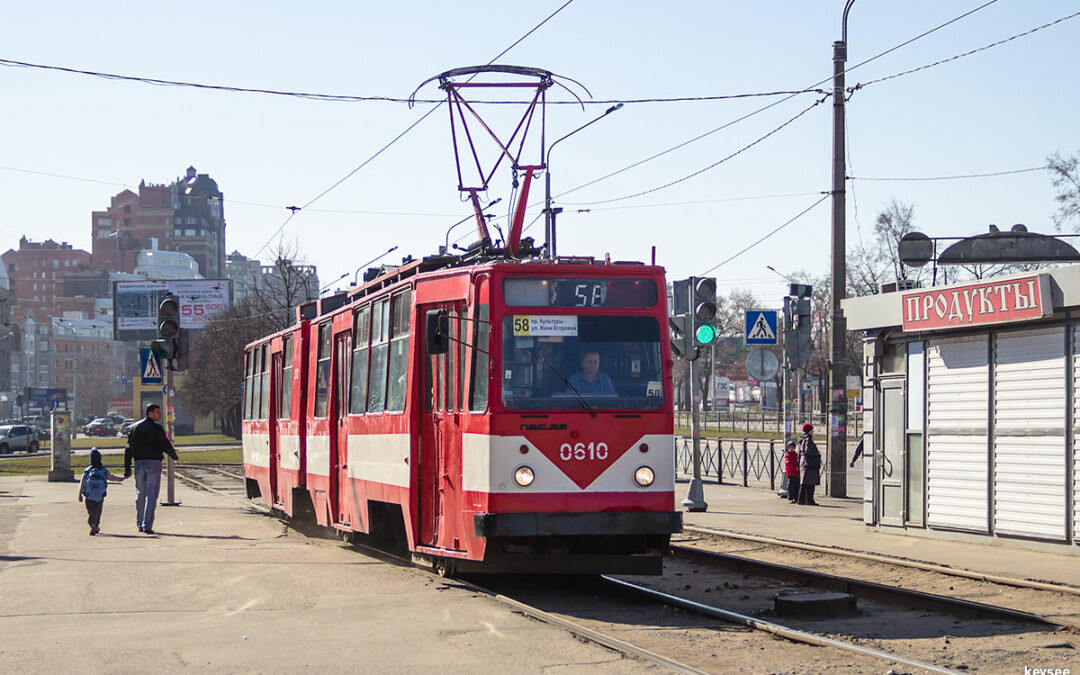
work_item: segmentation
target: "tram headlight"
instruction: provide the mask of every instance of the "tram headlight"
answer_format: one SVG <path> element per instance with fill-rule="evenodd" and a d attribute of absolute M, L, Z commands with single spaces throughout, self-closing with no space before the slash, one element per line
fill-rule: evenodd
<path fill-rule="evenodd" d="M 648 487 L 652 485 L 655 479 L 654 471 L 648 466 L 639 466 L 634 473 L 634 482 L 641 487 Z"/>
<path fill-rule="evenodd" d="M 533 483 L 535 478 L 535 475 L 532 469 L 528 466 L 523 465 L 514 470 L 514 482 L 521 487 L 527 487 Z"/>

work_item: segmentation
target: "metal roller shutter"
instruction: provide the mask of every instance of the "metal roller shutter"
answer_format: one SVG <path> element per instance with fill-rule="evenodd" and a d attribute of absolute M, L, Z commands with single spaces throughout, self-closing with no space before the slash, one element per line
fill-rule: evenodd
<path fill-rule="evenodd" d="M 1080 324 L 1073 324 L 1073 333 L 1073 421 L 1073 517 L 1074 521 L 1073 530 L 1073 536 L 1074 542 L 1080 544 L 1080 400 L 1078 400 L 1077 393 L 1080 389 Z"/>
<path fill-rule="evenodd" d="M 927 526 L 983 532 L 988 532 L 988 464 L 987 460 L 989 399 L 988 336 L 984 334 L 970 337 L 941 338 L 930 341 L 927 353 L 928 376 L 927 381 Z"/>
<path fill-rule="evenodd" d="M 1066 379 L 1064 326 L 1050 328 L 999 333 L 995 338 L 994 403 L 994 525 L 997 533 L 1062 540 L 1066 537 L 1066 470 L 1065 453 Z"/>

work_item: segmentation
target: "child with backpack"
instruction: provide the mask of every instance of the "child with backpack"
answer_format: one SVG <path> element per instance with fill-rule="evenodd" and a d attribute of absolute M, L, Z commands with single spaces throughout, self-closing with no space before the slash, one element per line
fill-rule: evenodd
<path fill-rule="evenodd" d="M 798 454 L 796 448 L 797 446 L 795 440 L 789 440 L 786 445 L 786 449 L 783 459 L 784 469 L 788 484 L 787 491 L 787 495 L 790 503 L 797 503 L 800 492 L 800 472 Z"/>
<path fill-rule="evenodd" d="M 100 523 L 103 507 L 103 503 L 106 496 L 108 481 L 122 482 L 124 477 L 113 474 L 102 465 L 102 455 L 98 449 L 93 448 L 90 453 L 90 465 L 85 469 L 80 483 L 79 494 L 79 502 L 85 501 L 91 537 L 100 532 Z"/>

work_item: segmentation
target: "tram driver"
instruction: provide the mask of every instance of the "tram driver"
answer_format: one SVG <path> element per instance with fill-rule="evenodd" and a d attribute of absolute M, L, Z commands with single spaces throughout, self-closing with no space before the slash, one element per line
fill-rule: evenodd
<path fill-rule="evenodd" d="M 588 350 L 582 353 L 581 362 L 581 371 L 570 376 L 569 382 L 579 394 L 604 394 L 613 395 L 617 394 L 610 379 L 606 374 L 599 372 L 600 364 L 600 356 L 597 350 Z"/>

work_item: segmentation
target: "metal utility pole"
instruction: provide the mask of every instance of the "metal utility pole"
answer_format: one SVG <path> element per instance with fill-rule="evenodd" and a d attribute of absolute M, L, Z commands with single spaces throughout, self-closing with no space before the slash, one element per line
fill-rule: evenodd
<path fill-rule="evenodd" d="M 842 39 L 833 43 L 833 61 L 834 67 L 833 90 L 832 226 L 831 310 L 830 339 L 831 355 L 829 379 L 830 416 L 829 421 L 829 496 L 834 497 L 846 497 L 846 430 L 847 424 L 846 369 L 846 322 L 842 313 L 841 302 L 846 296 L 846 200 L 845 187 L 846 171 L 845 148 L 845 67 L 847 52 L 847 25 L 848 15 L 854 0 L 848 0 L 844 9 L 842 23 Z"/>
<path fill-rule="evenodd" d="M 175 447 L 174 421 L 172 411 L 172 398 L 170 391 L 173 384 L 172 368 L 166 363 L 163 369 L 163 401 L 164 425 L 169 442 Z M 166 456 L 167 481 L 166 500 L 160 503 L 164 506 L 176 506 L 180 504 L 175 497 L 175 463 L 171 456 Z"/>
<path fill-rule="evenodd" d="M 701 476 L 700 423 L 699 400 L 695 394 L 697 373 L 694 366 L 695 360 L 688 361 L 690 385 L 692 420 L 693 476 L 690 483 L 687 496 L 682 502 L 682 506 L 691 512 L 703 512 L 707 510 L 707 504 L 704 498 L 703 484 Z"/>

